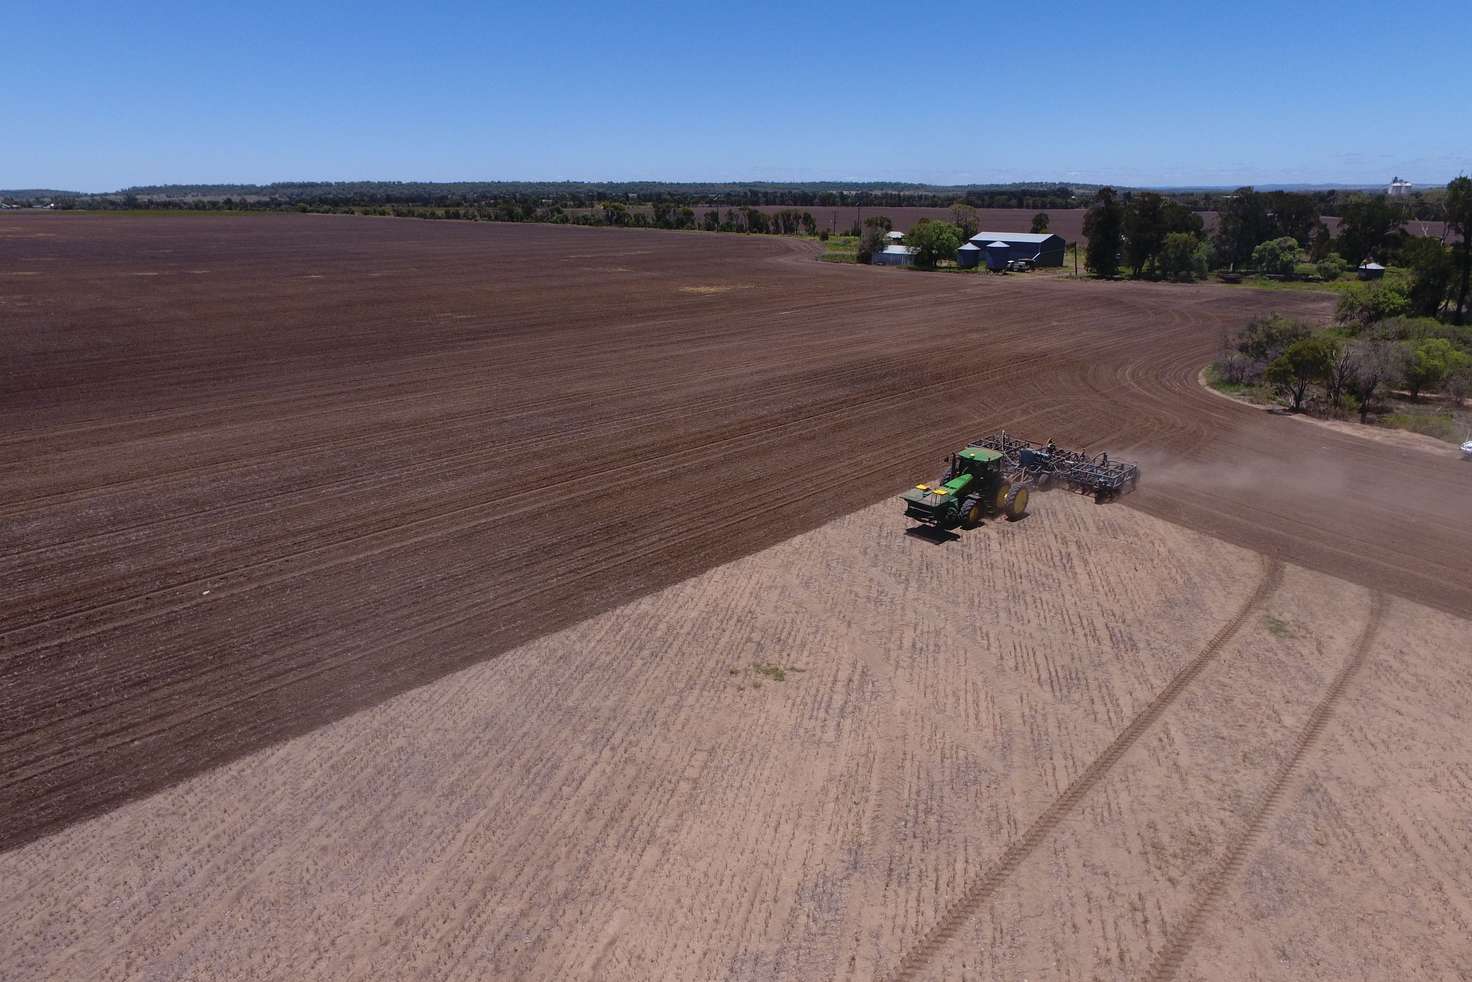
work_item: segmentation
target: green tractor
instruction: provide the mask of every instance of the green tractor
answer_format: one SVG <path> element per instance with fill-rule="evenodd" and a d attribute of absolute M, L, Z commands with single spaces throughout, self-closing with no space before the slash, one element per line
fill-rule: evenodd
<path fill-rule="evenodd" d="M 969 446 L 948 458 L 948 471 L 934 483 L 920 484 L 900 495 L 906 503 L 905 516 L 925 524 L 948 530 L 956 528 L 973 529 L 985 519 L 1003 516 L 1012 522 L 1022 518 L 1027 512 L 1029 490 L 1025 485 L 1012 482 L 1007 477 L 1008 460 L 1002 452 L 984 447 Z"/>

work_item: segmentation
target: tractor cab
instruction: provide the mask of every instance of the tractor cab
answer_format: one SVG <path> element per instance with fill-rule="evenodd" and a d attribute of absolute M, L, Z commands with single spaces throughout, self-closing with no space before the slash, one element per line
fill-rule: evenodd
<path fill-rule="evenodd" d="M 969 446 L 951 457 L 950 461 L 951 473 L 970 475 L 976 489 L 995 486 L 1002 476 L 1003 455 L 997 451 L 981 447 Z"/>

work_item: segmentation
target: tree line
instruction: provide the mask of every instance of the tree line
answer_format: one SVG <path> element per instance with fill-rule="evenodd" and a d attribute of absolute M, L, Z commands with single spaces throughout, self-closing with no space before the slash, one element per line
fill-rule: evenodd
<path fill-rule="evenodd" d="M 1413 314 L 1435 317 L 1452 311 L 1458 324 L 1465 318 L 1472 267 L 1472 180 L 1464 176 L 1452 180 L 1438 197 L 1440 219 L 1445 223 L 1442 239 L 1411 235 L 1405 229 L 1412 216 L 1404 203 L 1384 195 L 1355 195 L 1341 203 L 1337 233 L 1330 230 L 1313 194 L 1275 191 L 1259 192 L 1247 186 L 1217 201 L 1217 225 L 1208 236 L 1202 218 L 1180 202 L 1152 192 L 1120 192 L 1108 187 L 1098 190 L 1085 216 L 1086 264 L 1095 275 L 1112 278 L 1126 272 L 1133 277 L 1184 280 L 1198 279 L 1213 269 L 1254 272 L 1274 276 L 1334 280 L 1347 269 L 1372 260 L 1384 265 L 1402 265 L 1410 269 L 1412 281 L 1407 299 Z"/>
<path fill-rule="evenodd" d="M 1413 402 L 1429 393 L 1444 392 L 1453 404 L 1461 406 L 1472 393 L 1472 338 L 1466 331 L 1433 319 L 1408 317 L 1402 313 L 1366 321 L 1367 305 L 1379 312 L 1397 307 L 1377 300 L 1341 311 L 1332 330 L 1315 333 L 1307 323 L 1277 315 L 1259 318 L 1225 340 L 1223 353 L 1212 367 L 1219 381 L 1234 385 L 1265 385 L 1292 410 L 1331 416 L 1354 412 L 1366 423 L 1371 413 L 1382 409 L 1394 390 L 1403 390 Z"/>
<path fill-rule="evenodd" d="M 1096 186 L 1047 183 L 948 186 L 885 182 L 768 183 L 564 182 L 281 182 L 262 185 L 237 184 L 136 186 L 107 194 L 53 193 L 58 208 L 97 209 L 293 210 L 304 204 L 308 210 L 349 207 L 495 208 L 506 204 L 525 214 L 526 208 L 588 209 L 613 201 L 634 205 L 745 207 L 946 207 L 958 199 L 979 208 L 1079 208 Z"/>

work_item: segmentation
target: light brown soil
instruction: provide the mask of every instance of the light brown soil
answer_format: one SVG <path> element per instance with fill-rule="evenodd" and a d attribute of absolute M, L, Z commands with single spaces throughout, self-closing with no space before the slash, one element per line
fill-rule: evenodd
<path fill-rule="evenodd" d="M 5 280 L 0 506 L 0 850 L 345 714 L 785 539 L 892 494 L 968 438 L 1001 427 L 1142 458 L 1147 482 L 1129 506 L 1282 559 L 1457 614 L 1472 614 L 1472 505 L 1465 466 L 1281 420 L 1211 397 L 1194 380 L 1226 329 L 1268 309 L 1324 317 L 1333 298 L 1226 288 L 925 275 L 814 263 L 812 245 L 760 237 L 297 216 L 180 220 L 56 215 L 19 217 L 0 243 L 0 263 L 49 260 L 47 275 Z M 751 286 L 716 294 L 686 294 L 689 286 Z"/>
<path fill-rule="evenodd" d="M 1032 516 L 939 543 L 906 534 L 898 503 L 886 501 L 376 706 L 0 856 L 0 958 L 8 979 L 970 979 L 1452 979 L 1468 965 L 1472 751 L 1463 737 L 1472 697 L 1463 657 L 1472 645 L 1470 623 L 1244 550 L 1130 510 L 1053 492 L 1035 499 Z"/>

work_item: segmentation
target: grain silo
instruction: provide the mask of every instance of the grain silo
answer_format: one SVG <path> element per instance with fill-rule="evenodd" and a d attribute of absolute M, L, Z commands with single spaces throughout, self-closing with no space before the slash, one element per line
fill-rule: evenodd
<path fill-rule="evenodd" d="M 1007 242 L 999 241 L 992 241 L 985 246 L 986 261 L 988 269 L 995 272 L 1004 271 L 1011 256 L 1011 247 Z"/>

